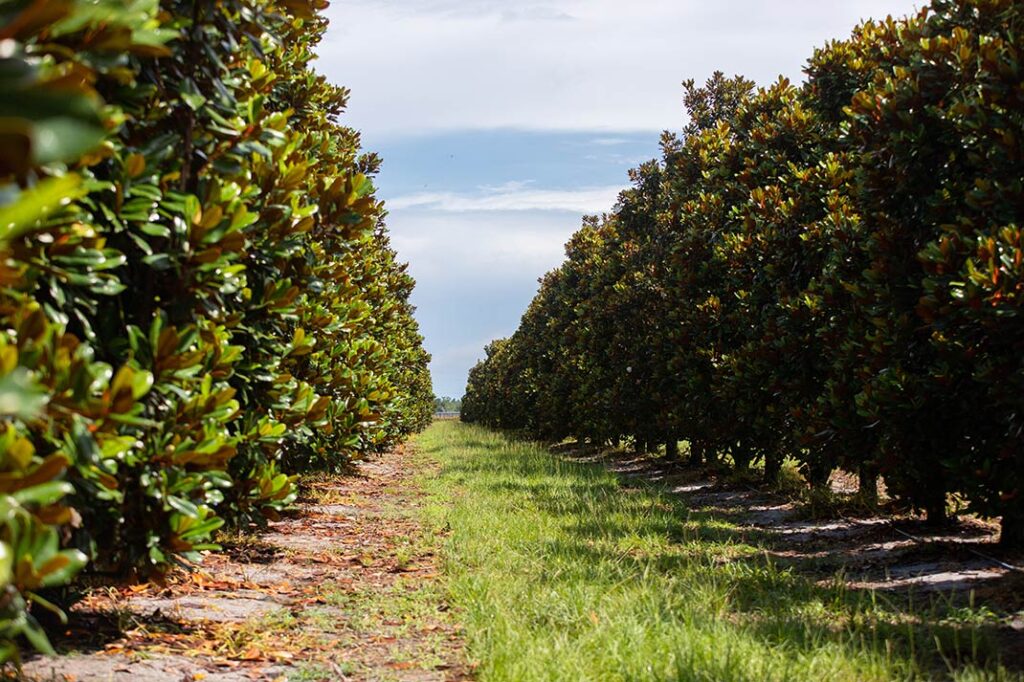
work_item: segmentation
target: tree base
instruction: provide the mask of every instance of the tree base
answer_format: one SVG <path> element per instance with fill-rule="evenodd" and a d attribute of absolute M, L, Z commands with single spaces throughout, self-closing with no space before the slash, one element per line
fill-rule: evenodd
<path fill-rule="evenodd" d="M 780 478 L 782 462 L 782 458 L 774 455 L 766 455 L 765 459 L 764 478 L 764 483 L 768 485 L 774 485 L 778 483 Z"/>
<path fill-rule="evenodd" d="M 874 470 L 863 467 L 858 472 L 858 495 L 864 503 L 872 507 L 878 506 L 878 478 L 877 474 Z"/>
<path fill-rule="evenodd" d="M 947 513 L 944 498 L 941 503 L 936 502 L 930 504 L 925 507 L 925 525 L 932 527 L 942 527 L 949 524 L 950 518 Z"/>
<path fill-rule="evenodd" d="M 1024 514 L 1008 514 L 1003 516 L 1001 523 L 1001 530 L 999 544 L 1002 548 L 1020 549 L 1024 548 Z"/>
<path fill-rule="evenodd" d="M 689 464 L 692 466 L 698 467 L 704 464 L 705 458 L 705 449 L 703 444 L 691 442 L 690 445 L 690 451 Z"/>

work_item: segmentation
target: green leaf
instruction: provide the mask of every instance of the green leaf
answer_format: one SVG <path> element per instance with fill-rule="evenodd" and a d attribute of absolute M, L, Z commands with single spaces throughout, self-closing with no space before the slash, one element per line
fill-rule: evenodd
<path fill-rule="evenodd" d="M 197 93 L 182 92 L 181 96 L 183 100 L 193 111 L 198 111 L 207 101 L 205 97 Z"/>
<path fill-rule="evenodd" d="M 31 616 L 27 616 L 27 621 L 22 629 L 22 633 L 33 647 L 41 653 L 52 656 L 56 654 L 44 631 L 42 629 Z"/>
<path fill-rule="evenodd" d="M 33 504 L 44 506 L 60 501 L 67 495 L 74 493 L 74 488 L 71 483 L 60 481 L 51 481 L 42 484 L 14 492 L 11 496 L 20 504 L 26 505 Z"/>
<path fill-rule="evenodd" d="M 12 570 L 14 558 L 10 546 L 5 542 L 0 541 L 0 585 L 5 585 L 10 583 L 12 574 Z"/>
<path fill-rule="evenodd" d="M 84 195 L 80 177 L 74 173 L 62 176 L 48 179 L 25 191 L 19 193 L 12 204 L 0 207 L 0 243 L 11 240 L 37 226 L 51 214 Z"/>
<path fill-rule="evenodd" d="M 63 550 L 59 555 L 67 559 L 67 563 L 55 570 L 42 577 L 42 587 L 50 587 L 68 584 L 73 577 L 84 567 L 88 560 L 87 556 L 83 553 L 77 550 Z"/>
<path fill-rule="evenodd" d="M 29 373 L 25 368 L 18 367 L 6 375 L 0 378 L 0 414 L 14 416 L 24 419 L 30 419 L 39 414 L 49 400 L 49 395 L 31 377 Z"/>
<path fill-rule="evenodd" d="M 200 518 L 200 513 L 198 507 L 191 502 L 180 497 L 172 495 L 168 495 L 167 498 L 168 504 L 174 509 L 187 517 L 195 519 Z"/>
<path fill-rule="evenodd" d="M 74 160 L 98 146 L 106 135 L 102 127 L 91 123 L 68 117 L 54 117 L 35 122 L 32 131 L 33 141 L 34 163 L 40 165 L 60 161 Z"/>

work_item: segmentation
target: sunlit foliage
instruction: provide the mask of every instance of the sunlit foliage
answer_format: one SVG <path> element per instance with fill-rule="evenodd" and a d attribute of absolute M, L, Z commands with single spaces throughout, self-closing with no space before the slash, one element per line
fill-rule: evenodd
<path fill-rule="evenodd" d="M 0 577 L 6 589 L 0 620 L 3 659 L 16 655 L 14 637 L 25 633 L 39 649 L 48 647 L 24 601 L 57 610 L 36 591 L 65 584 L 88 561 L 101 571 L 153 573 L 209 547 L 220 525 L 273 517 L 295 498 L 294 474 L 305 467 L 337 468 L 351 459 L 389 447 L 426 423 L 433 408 L 425 355 L 408 300 L 413 282 L 390 248 L 371 178 L 380 161 L 361 150 L 358 134 L 337 122 L 348 94 L 311 70 L 312 53 L 326 26 L 323 0 L 229 1 L 17 0 L 0 9 L 0 233 L 4 258 L 0 264 L 0 407 L 4 411 Z"/>
<path fill-rule="evenodd" d="M 783 80 L 756 91 L 747 80 L 716 75 L 701 88 L 686 83 L 689 124 L 681 135 L 664 135 L 662 160 L 640 166 L 612 214 L 588 220 L 567 246 L 565 264 L 545 277 L 518 330 L 471 372 L 463 418 L 547 438 L 630 439 L 642 450 L 660 441 L 674 457 L 679 441 L 687 441 L 693 461 L 726 459 L 741 470 L 761 462 L 766 479 L 775 479 L 785 458 L 796 458 L 811 486 L 824 486 L 835 466 L 860 473 L 864 495 L 873 498 L 879 473 L 893 496 L 941 522 L 950 492 L 961 495 L 976 513 L 1002 517 L 1004 543 L 1024 543 L 1024 374 L 1021 306 L 1024 283 L 1022 144 L 1024 137 L 1024 6 L 1009 0 L 937 0 L 914 17 L 863 23 L 846 39 L 815 52 L 801 86 Z"/>

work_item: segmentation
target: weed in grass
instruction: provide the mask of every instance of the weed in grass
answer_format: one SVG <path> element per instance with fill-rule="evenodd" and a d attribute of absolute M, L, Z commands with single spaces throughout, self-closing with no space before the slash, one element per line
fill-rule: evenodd
<path fill-rule="evenodd" d="M 289 682 L 333 682 L 339 679 L 339 675 L 346 676 L 351 675 L 356 672 L 355 665 L 345 662 L 330 666 L 320 663 L 309 663 L 300 665 L 294 670 L 288 673 L 287 678 Z"/>
<path fill-rule="evenodd" d="M 412 564 L 418 555 L 417 548 L 409 544 L 404 544 L 394 548 L 391 553 L 391 557 L 394 562 L 394 569 L 400 571 L 408 569 Z"/>
<path fill-rule="evenodd" d="M 303 611 L 302 616 L 305 623 L 322 632 L 331 633 L 336 631 L 339 615 L 335 610 L 328 608 L 312 608 Z"/>

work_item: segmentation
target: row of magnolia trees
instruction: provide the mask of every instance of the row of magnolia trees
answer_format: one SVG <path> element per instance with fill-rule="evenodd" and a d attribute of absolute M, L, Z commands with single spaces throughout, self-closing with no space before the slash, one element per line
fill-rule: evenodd
<path fill-rule="evenodd" d="M 785 458 L 796 458 L 811 485 L 824 485 L 835 467 L 861 473 L 862 492 L 871 497 L 881 474 L 890 494 L 940 521 L 950 494 L 958 494 L 979 514 L 1002 517 L 1004 543 L 1024 543 L 1024 5 L 1014 0 L 939 0 L 913 18 L 864 23 L 845 41 L 833 43 L 813 54 L 802 86 L 781 81 L 765 89 L 717 74 L 702 88 L 686 83 L 687 126 L 681 135 L 663 136 L 663 158 L 636 168 L 612 215 L 588 219 L 567 245 L 564 265 L 546 276 L 514 336 L 488 345 L 486 359 L 470 371 L 463 418 L 552 440 L 571 436 L 599 441 L 632 438 L 640 445 L 666 443 L 670 456 L 687 440 L 693 461 L 730 459 L 738 469 L 762 464 L 766 479 L 775 479 Z"/>
<path fill-rule="evenodd" d="M 13 0 L 0 7 L 0 534 L 0 660 L 16 657 L 19 636 L 44 649 L 49 648 L 35 617 L 40 609 L 57 611 L 64 587 L 87 562 L 95 572 L 142 575 L 161 571 L 208 548 L 218 527 L 272 517 L 296 498 L 295 473 L 310 468 L 336 468 L 352 458 L 388 447 L 428 422 L 433 406 L 427 362 L 408 299 L 413 283 L 389 246 L 371 179 L 380 161 L 361 151 L 358 134 L 336 122 L 348 95 L 313 72 L 309 62 L 326 25 L 323 0 Z"/>

